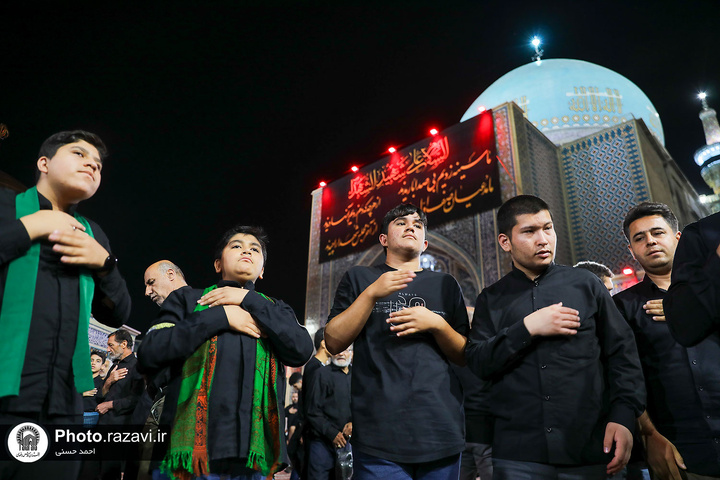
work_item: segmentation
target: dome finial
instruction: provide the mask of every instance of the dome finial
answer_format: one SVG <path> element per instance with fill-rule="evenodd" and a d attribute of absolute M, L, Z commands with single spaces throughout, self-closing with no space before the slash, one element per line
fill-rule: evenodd
<path fill-rule="evenodd" d="M 544 53 L 544 51 L 538 47 L 541 45 L 541 40 L 538 36 L 534 36 L 531 41 L 531 45 L 535 48 L 535 55 L 531 56 L 531 60 L 539 65 L 541 64 L 541 58 Z"/>

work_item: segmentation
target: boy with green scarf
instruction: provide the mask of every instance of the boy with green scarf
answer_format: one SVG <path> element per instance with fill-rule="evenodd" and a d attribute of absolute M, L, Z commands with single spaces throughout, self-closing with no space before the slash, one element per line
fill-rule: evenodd
<path fill-rule="evenodd" d="M 173 292 L 164 300 L 160 314 L 141 345 L 138 355 L 140 368 L 144 373 L 151 374 L 165 367 L 170 367 L 171 374 L 160 424 L 172 429 L 163 462 L 153 464 L 155 477 L 185 479 L 226 477 L 245 479 L 270 478 L 288 463 L 282 434 L 285 379 L 283 365 L 300 366 L 307 362 L 313 351 L 312 341 L 304 327 L 299 324 L 291 307 L 284 303 L 255 291 L 255 281 L 263 276 L 267 253 L 265 232 L 258 227 L 238 226 L 225 233 L 216 250 L 214 266 L 222 280 L 205 290 L 181 289 Z"/>
<path fill-rule="evenodd" d="M 112 255 L 107 237 L 98 225 L 75 212 L 78 203 L 93 196 L 99 187 L 106 149 L 100 138 L 91 133 L 77 130 L 56 133 L 42 144 L 37 162 L 38 178 L 36 186 L 19 193 L 0 187 L 0 336 L 6 340 L 0 362 L 0 425 L 14 426 L 27 420 L 46 426 L 80 423 L 82 418 L 82 398 L 80 393 L 94 388 L 89 359 L 88 325 L 91 312 L 98 321 L 119 328 L 129 317 L 130 299 L 125 282 L 116 268 L 116 258 Z M 46 460 L 30 464 L 22 464 L 16 461 L 0 462 L 0 478 L 77 478 L 79 462 L 64 462 L 61 469 Z"/>

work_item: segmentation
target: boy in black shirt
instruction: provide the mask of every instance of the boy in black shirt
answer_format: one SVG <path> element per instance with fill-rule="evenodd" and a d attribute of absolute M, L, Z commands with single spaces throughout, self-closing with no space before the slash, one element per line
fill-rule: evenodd
<path fill-rule="evenodd" d="M 427 224 L 426 214 L 411 204 L 401 204 L 385 215 L 379 241 L 386 249 L 386 263 L 370 267 L 353 267 L 345 274 L 338 287 L 325 332 L 325 342 L 330 353 L 342 352 L 353 342 L 355 351 L 352 384 L 353 447 L 356 479 L 382 478 L 387 479 L 458 478 L 460 453 L 464 449 L 463 428 L 462 393 L 457 377 L 451 372 L 448 360 L 463 364 L 462 352 L 469 327 L 466 309 L 460 287 L 452 275 L 420 269 L 420 256 L 428 244 L 425 237 Z"/>
<path fill-rule="evenodd" d="M 643 378 L 631 330 L 616 308 L 606 288 L 597 277 L 588 271 L 554 264 L 556 237 L 548 205 L 536 196 L 522 195 L 506 201 L 497 212 L 498 240 L 503 250 L 512 254 L 513 270 L 497 282 L 483 290 L 477 300 L 466 355 L 469 367 L 483 379 L 491 381 L 491 409 L 495 419 L 493 449 L 493 475 L 496 480 L 555 479 L 561 478 L 602 479 L 621 470 L 629 459 L 635 420 L 644 410 Z"/>
<path fill-rule="evenodd" d="M 283 402 L 285 381 L 283 364 L 301 367 L 312 355 L 312 341 L 305 328 L 298 323 L 292 308 L 283 302 L 256 292 L 254 283 L 264 274 L 267 237 L 259 227 L 237 226 L 225 233 L 215 252 L 214 270 L 223 277 L 217 284 L 204 290 L 184 288 L 173 291 L 164 301 L 158 318 L 139 348 L 138 361 L 143 373 L 150 374 L 169 366 L 171 375 L 159 424 L 173 427 L 164 461 L 154 473 L 154 478 L 193 477 L 215 474 L 244 479 L 261 479 L 282 469 L 288 463 L 283 432 L 284 422 Z"/>

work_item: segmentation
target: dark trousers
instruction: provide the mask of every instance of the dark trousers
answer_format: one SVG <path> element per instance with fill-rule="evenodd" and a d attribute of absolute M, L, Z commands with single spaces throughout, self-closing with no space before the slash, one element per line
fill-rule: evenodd
<path fill-rule="evenodd" d="M 309 447 L 307 475 L 307 480 L 334 480 L 335 476 L 335 452 L 325 440 L 318 438 L 310 439 Z"/>

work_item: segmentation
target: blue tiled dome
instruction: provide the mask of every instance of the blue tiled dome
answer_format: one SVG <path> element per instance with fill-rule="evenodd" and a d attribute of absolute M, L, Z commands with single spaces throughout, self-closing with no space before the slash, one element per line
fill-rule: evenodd
<path fill-rule="evenodd" d="M 564 143 L 633 118 L 642 118 L 652 133 L 664 144 L 664 135 L 659 115 L 648 97 L 633 83 L 621 75 L 604 67 L 584 61 L 568 59 L 547 59 L 538 64 L 534 62 L 514 69 L 497 80 L 480 95 L 467 110 L 460 121 L 464 121 L 478 114 L 479 107 L 491 108 L 512 100 L 521 107 L 530 121 L 556 144 Z"/>

